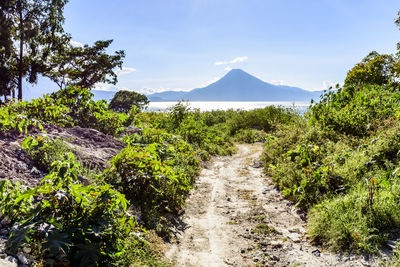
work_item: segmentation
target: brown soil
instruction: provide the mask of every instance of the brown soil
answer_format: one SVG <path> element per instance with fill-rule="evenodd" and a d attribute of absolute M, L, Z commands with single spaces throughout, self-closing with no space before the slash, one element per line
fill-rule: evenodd
<path fill-rule="evenodd" d="M 191 195 L 188 199 L 185 213 L 181 218 L 181 224 L 176 230 L 176 240 L 167 245 L 166 256 L 172 265 L 179 266 L 378 266 L 379 259 L 375 258 L 357 255 L 337 255 L 326 252 L 320 247 L 316 247 L 310 244 L 307 234 L 304 214 L 295 208 L 292 203 L 284 199 L 268 178 L 264 174 L 258 160 L 262 153 L 262 147 L 259 143 L 254 145 L 238 145 L 239 152 L 231 157 L 220 157 L 214 158 L 209 167 L 202 170 Z"/>

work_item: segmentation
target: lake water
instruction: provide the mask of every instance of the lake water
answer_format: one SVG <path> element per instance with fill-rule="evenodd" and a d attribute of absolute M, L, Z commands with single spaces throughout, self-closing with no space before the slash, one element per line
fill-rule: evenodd
<path fill-rule="evenodd" d="M 295 108 L 298 112 L 303 113 L 305 112 L 310 104 L 309 102 L 272 102 L 238 101 L 195 101 L 193 102 L 189 102 L 189 106 L 193 108 L 197 108 L 201 111 L 222 110 L 235 109 L 246 110 L 250 110 L 259 108 L 263 108 L 271 105 L 276 106 L 288 107 Z M 153 111 L 164 111 L 178 103 L 176 102 L 151 102 L 146 110 Z"/>

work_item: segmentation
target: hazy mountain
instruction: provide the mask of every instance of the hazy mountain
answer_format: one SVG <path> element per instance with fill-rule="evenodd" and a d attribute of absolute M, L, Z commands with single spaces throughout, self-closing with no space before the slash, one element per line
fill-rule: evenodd
<path fill-rule="evenodd" d="M 96 101 L 101 100 L 105 100 L 110 101 L 113 97 L 115 95 L 116 91 L 112 91 L 96 90 L 94 89 L 90 91 L 94 94 L 93 99 L 94 100 Z"/>
<path fill-rule="evenodd" d="M 300 88 L 280 85 L 274 85 L 263 81 L 247 73 L 240 69 L 233 69 L 219 80 L 205 87 L 196 89 L 186 92 L 169 91 L 148 95 L 149 101 L 176 101 L 182 99 L 193 101 L 309 101 L 312 99 L 318 99 L 322 91 L 316 91 L 312 92 Z"/>
<path fill-rule="evenodd" d="M 182 91 L 166 91 L 164 92 L 151 94 L 146 96 L 150 99 L 148 100 L 156 102 L 159 101 L 175 101 L 179 100 L 183 98 L 187 99 L 186 96 L 188 92 Z"/>

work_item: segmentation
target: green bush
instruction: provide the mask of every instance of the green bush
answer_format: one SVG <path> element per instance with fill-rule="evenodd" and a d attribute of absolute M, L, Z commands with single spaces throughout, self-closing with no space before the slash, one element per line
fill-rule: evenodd
<path fill-rule="evenodd" d="M 308 115 L 310 119 L 311 123 L 318 124 L 325 129 L 331 129 L 340 133 L 344 133 L 357 136 L 361 136 L 365 134 L 369 131 L 376 130 L 377 126 L 385 120 L 394 117 L 399 117 L 399 109 L 400 91 L 395 90 L 389 86 L 366 85 L 356 87 L 340 88 L 335 91 L 330 91 L 322 96 L 320 102 L 315 103 L 310 106 L 310 111 Z"/>
<path fill-rule="evenodd" d="M 328 128 L 320 129 L 320 124 L 311 125 L 306 123 L 298 125 L 289 125 L 276 132 L 268 139 L 263 157 L 266 164 L 266 171 L 271 177 L 286 197 L 296 202 L 297 206 L 309 211 L 309 220 L 310 234 L 316 242 L 321 242 L 326 246 L 338 251 L 375 252 L 386 243 L 387 239 L 391 238 L 392 230 L 399 226 L 398 198 L 399 192 L 398 183 L 400 152 L 400 146 L 399 123 L 389 118 L 386 122 L 380 121 L 374 132 L 357 137 Z M 377 181 L 372 188 L 370 181 Z"/>
<path fill-rule="evenodd" d="M 241 129 L 236 133 L 235 137 L 234 137 L 236 141 L 241 142 L 252 144 L 252 143 L 261 142 L 266 142 L 268 138 L 266 133 L 263 131 L 261 131 L 253 129 Z"/>
<path fill-rule="evenodd" d="M 98 101 L 96 102 L 92 100 L 93 94 L 89 91 L 91 90 L 78 87 L 68 87 L 51 94 L 50 97 L 55 100 L 57 106 L 65 106 L 69 109 L 68 116 L 70 116 L 74 125 L 86 128 L 91 128 L 96 129 L 106 134 L 115 135 L 125 126 L 129 126 L 133 119 L 128 115 L 124 113 L 119 113 L 109 110 L 106 101 Z"/>
<path fill-rule="evenodd" d="M 232 113 L 230 117 L 227 121 L 229 128 L 230 134 L 232 135 L 236 134 L 239 130 L 244 129 L 253 129 L 262 130 L 266 132 L 272 131 L 276 130 L 279 125 L 284 124 L 290 124 L 294 122 L 297 117 L 296 113 L 292 110 L 288 108 L 278 107 L 272 106 L 268 106 L 262 109 L 256 109 L 248 111 L 239 111 Z"/>
<path fill-rule="evenodd" d="M 21 133 L 27 133 L 30 128 L 37 126 L 43 130 L 42 126 L 36 119 L 28 118 L 27 116 L 20 113 L 15 110 L 15 106 L 18 106 L 14 102 L 10 102 L 6 105 L 0 106 L 0 133 L 8 131 L 13 130 L 17 131 Z"/>
<path fill-rule="evenodd" d="M 30 137 L 25 138 L 22 144 L 22 148 L 27 151 L 27 153 L 31 159 L 31 163 L 40 170 L 47 173 L 51 171 L 52 162 L 64 160 L 66 156 L 66 153 L 71 151 L 65 144 L 61 139 L 53 140 L 46 137 L 40 136 L 35 137 L 28 136 Z"/>
<path fill-rule="evenodd" d="M 106 134 L 115 135 L 124 127 L 129 126 L 134 120 L 135 112 L 129 112 L 129 114 L 119 113 L 109 110 L 106 101 L 100 101 L 96 102 L 91 99 L 93 95 L 89 89 L 85 89 L 78 87 L 69 87 L 48 95 L 44 95 L 43 98 L 39 98 L 30 102 L 11 102 L 4 106 L 0 107 L 0 131 L 15 130 L 26 133 L 28 129 L 37 126 L 42 129 L 40 122 L 47 123 L 52 123 L 64 127 L 70 127 L 77 126 L 96 129 Z"/>
<path fill-rule="evenodd" d="M 0 204 L 1 212 L 16 222 L 5 247 L 11 252 L 16 253 L 17 249 L 26 244 L 31 245 L 33 255 L 38 259 L 54 258 L 65 260 L 72 265 L 81 266 L 95 265 L 108 266 L 112 264 L 114 258 L 119 256 L 122 250 L 121 244 L 129 234 L 136 229 L 135 221 L 125 213 L 129 203 L 122 194 L 114 190 L 108 184 L 83 186 L 78 182 L 77 175 L 79 166 L 76 162 L 73 155 L 69 153 L 68 160 L 53 163 L 53 171 L 43 179 L 39 186 L 31 189 L 26 188 L 22 190 L 20 186 L 15 186 L 10 182 L 5 180 L 0 183 Z M 17 196 L 12 199 L 8 196 Z"/>
<path fill-rule="evenodd" d="M 151 227 L 157 227 L 159 218 L 157 214 L 161 214 L 167 212 L 177 212 L 183 205 L 186 197 L 194 181 L 194 177 L 198 172 L 198 162 L 195 157 L 194 151 L 185 143 L 180 143 L 173 145 L 158 143 L 154 143 L 142 145 L 137 143 L 131 143 L 116 156 L 110 160 L 111 167 L 105 171 L 106 176 L 106 180 L 123 193 L 139 207 L 147 224 Z"/>

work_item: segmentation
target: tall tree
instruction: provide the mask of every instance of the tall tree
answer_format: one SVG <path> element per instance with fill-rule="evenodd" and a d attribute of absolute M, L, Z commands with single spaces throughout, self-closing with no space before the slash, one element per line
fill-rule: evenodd
<path fill-rule="evenodd" d="M 12 25 L 11 21 L 7 17 L 7 11 L 8 7 L 4 3 L 0 8 L 0 96 L 4 96 L 4 101 L 7 101 L 7 97 L 12 93 L 15 98 L 15 81 L 14 79 L 15 75 L 14 70 L 15 70 L 13 62 L 15 57 L 15 51 L 11 37 L 11 31 Z"/>
<path fill-rule="evenodd" d="M 400 42 L 398 42 L 397 45 L 397 54 L 396 54 L 399 60 L 396 63 L 394 67 L 397 73 L 400 73 Z M 400 29 L 400 11 L 398 11 L 398 17 L 395 21 L 395 23 Z"/>
<path fill-rule="evenodd" d="M 105 41 L 96 41 L 93 46 L 83 45 L 85 46 L 74 46 L 70 44 L 64 46 L 51 56 L 49 70 L 45 75 L 55 82 L 61 89 L 68 85 L 77 86 L 84 88 L 92 88 L 97 82 L 116 84 L 117 82 L 117 76 L 114 70 L 117 67 L 121 68 L 125 54 L 123 50 L 117 51 L 116 50 L 115 55 L 108 55 L 105 51 L 113 41 L 110 40 Z"/>
<path fill-rule="evenodd" d="M 18 90 L 18 99 L 22 100 L 22 90 L 23 78 L 26 77 L 29 83 L 36 83 L 38 74 L 43 73 L 48 69 L 46 63 L 51 52 L 61 48 L 69 38 L 64 32 L 62 25 L 64 21 L 63 12 L 64 7 L 68 0 L 8 0 L 0 2 L 0 7 L 3 8 L 6 20 L 11 22 L 10 26 L 11 38 L 14 48 L 17 52 L 13 61 L 10 61 L 16 70 L 16 83 Z"/>

